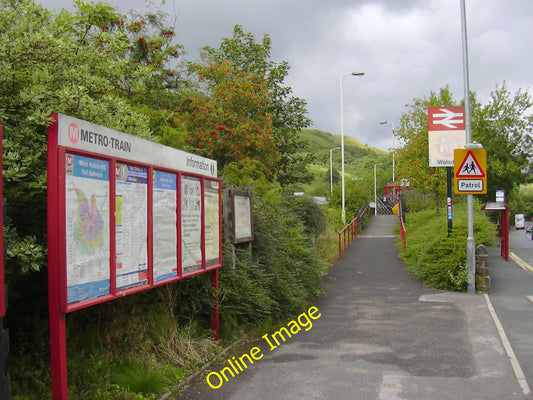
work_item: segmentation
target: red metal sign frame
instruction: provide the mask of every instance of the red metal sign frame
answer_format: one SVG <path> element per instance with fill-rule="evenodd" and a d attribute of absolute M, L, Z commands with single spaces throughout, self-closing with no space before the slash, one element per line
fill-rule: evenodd
<path fill-rule="evenodd" d="M 212 285 L 218 288 L 218 270 L 222 265 L 222 227 L 221 180 L 215 177 L 187 172 L 153 164 L 149 164 L 129 159 L 58 145 L 59 115 L 53 114 L 54 121 L 49 128 L 48 133 L 47 197 L 49 302 L 51 365 L 52 369 L 52 390 L 54 400 L 67 400 L 67 377 L 65 314 L 104 302 L 177 281 L 189 277 L 211 271 Z M 66 209 L 66 155 L 86 157 L 108 163 L 109 181 L 109 196 L 107 200 L 109 224 L 109 293 L 69 303 L 67 292 L 67 244 Z M 147 169 L 147 233 L 147 281 L 139 285 L 117 290 L 116 273 L 116 234 L 115 225 L 116 179 L 115 175 L 116 167 L 118 163 Z M 153 247 L 153 190 L 156 171 L 171 173 L 176 176 L 176 275 L 155 283 L 153 273 L 154 260 Z M 181 204 L 181 181 L 185 178 L 192 178 L 199 180 L 201 189 L 200 197 L 201 201 L 200 215 L 201 225 L 200 231 L 201 266 L 195 270 L 185 274 L 182 269 Z M 206 264 L 205 219 L 206 210 L 205 197 L 205 187 L 207 181 L 218 193 L 218 258 Z M 214 306 L 212 318 L 212 327 L 215 332 L 214 336 L 218 339 L 218 305 Z"/>
<path fill-rule="evenodd" d="M 6 314 L 6 300 L 4 270 L 4 254 L 3 231 L 3 183 L 2 174 L 0 174 L 0 205 L 2 205 L 2 212 L 0 212 L 0 317 L 4 317 Z M 3 128 L 0 124 L 0 170 L 3 170 L 3 156 L 2 158 L 3 150 L 2 142 L 3 138 Z"/>

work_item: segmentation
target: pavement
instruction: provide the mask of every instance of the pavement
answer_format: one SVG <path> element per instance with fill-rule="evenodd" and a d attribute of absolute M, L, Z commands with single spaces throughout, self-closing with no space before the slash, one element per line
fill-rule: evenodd
<path fill-rule="evenodd" d="M 226 354 L 224 363 L 208 365 L 175 399 L 258 400 L 333 399 L 390 400 L 533 399 L 528 386 L 533 384 L 533 332 L 531 327 L 533 304 L 528 297 L 528 282 L 533 283 L 533 274 L 519 267 L 515 261 L 506 262 L 492 248 L 490 253 L 492 290 L 489 295 L 444 292 L 428 288 L 411 277 L 399 259 L 394 230 L 398 223 L 397 216 L 373 216 L 368 225 L 350 248 L 330 269 L 324 280 L 324 295 L 318 297 L 305 314 Z M 524 244 L 523 258 L 530 249 L 533 256 L 533 242 L 529 237 L 531 247 Z M 515 239 L 511 238 L 511 252 Z"/>
<path fill-rule="evenodd" d="M 525 230 L 513 230 L 509 232 L 510 255 L 509 261 L 505 261 L 499 254 L 499 248 L 489 249 L 489 260 L 491 276 L 491 292 L 489 296 L 498 317 L 501 322 L 504 332 L 515 355 L 519 366 L 527 382 L 529 388 L 533 388 L 533 242 L 530 235 L 526 235 Z"/>

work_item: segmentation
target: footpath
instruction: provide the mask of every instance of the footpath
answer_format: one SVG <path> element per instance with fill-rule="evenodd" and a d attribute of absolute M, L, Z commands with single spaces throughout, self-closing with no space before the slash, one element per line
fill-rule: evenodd
<path fill-rule="evenodd" d="M 394 229 L 398 223 L 397 216 L 373 216 L 368 225 L 342 258 L 333 265 L 324 279 L 325 293 L 317 299 L 305 315 L 226 355 L 227 361 L 209 367 L 189 384 L 176 399 L 228 400 L 375 399 L 437 400 L 486 399 L 502 400 L 533 398 L 520 386 L 491 313 L 487 296 L 477 294 L 447 293 L 428 288 L 411 277 L 398 257 Z"/>
<path fill-rule="evenodd" d="M 518 371 L 523 374 L 529 388 L 533 388 L 533 242 L 530 235 L 526 235 L 525 230 L 513 230 L 509 231 L 510 253 L 509 261 L 505 261 L 500 255 L 499 248 L 489 249 L 489 259 L 491 278 L 491 292 L 489 296 L 499 320 L 518 363 Z"/>

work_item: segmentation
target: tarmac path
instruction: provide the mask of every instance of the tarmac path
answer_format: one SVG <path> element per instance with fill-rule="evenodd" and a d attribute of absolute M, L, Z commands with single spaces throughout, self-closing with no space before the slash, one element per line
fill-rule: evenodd
<path fill-rule="evenodd" d="M 509 233 L 510 255 L 508 263 L 499 254 L 499 249 L 490 249 L 490 255 L 491 289 L 490 298 L 508 339 L 530 388 L 533 388 L 533 242 L 530 235 L 526 235 L 525 230 L 516 230 L 512 229 Z"/>
<path fill-rule="evenodd" d="M 212 372 L 220 373 L 229 363 L 212 365 L 175 399 L 259 400 L 344 399 L 379 400 L 414 399 L 459 400 L 463 399 L 504 400 L 525 398 L 510 365 L 483 296 L 442 292 L 428 288 L 411 277 L 398 257 L 394 229 L 398 222 L 397 216 L 373 216 L 368 225 L 342 258 L 333 265 L 324 280 L 325 293 L 311 305 L 317 308 L 311 329 L 299 331 L 273 349 L 263 337 L 228 354 L 226 358 L 236 360 L 245 353 L 249 354 L 255 346 L 262 356 L 233 378 L 226 370 L 228 381 L 216 381 L 217 375 L 211 374 L 211 384 L 220 388 L 214 389 L 207 384 L 206 376 Z M 271 341 L 279 327 L 265 336 Z"/>

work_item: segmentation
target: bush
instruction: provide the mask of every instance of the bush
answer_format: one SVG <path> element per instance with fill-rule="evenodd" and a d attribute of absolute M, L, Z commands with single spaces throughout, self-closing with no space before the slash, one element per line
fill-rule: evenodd
<path fill-rule="evenodd" d="M 466 262 L 467 218 L 466 204 L 459 204 L 454 207 L 453 226 L 453 233 L 448 238 L 447 229 L 447 217 L 445 213 L 439 214 L 432 210 L 426 210 L 408 214 L 406 227 L 407 237 L 407 247 L 404 251 L 400 245 L 400 257 L 407 264 L 407 268 L 415 278 L 434 288 L 446 290 L 466 290 L 466 286 L 460 281 L 464 278 L 462 269 Z M 474 215 L 474 233 L 476 244 L 493 245 L 496 233 L 495 225 L 491 223 L 483 212 L 477 211 L 481 207 L 477 206 Z"/>
<path fill-rule="evenodd" d="M 320 208 L 304 199 L 296 199 L 284 192 L 276 185 L 270 185 L 266 188 L 247 189 L 252 198 L 253 209 L 254 241 L 250 244 L 239 244 L 235 246 L 235 269 L 233 269 L 232 243 L 224 243 L 224 267 L 220 271 L 222 334 L 232 336 L 239 335 L 245 327 L 274 323 L 295 315 L 303 309 L 313 297 L 317 296 L 321 290 L 321 278 L 326 264 L 320 259 L 315 239 L 325 228 L 325 215 Z"/>

